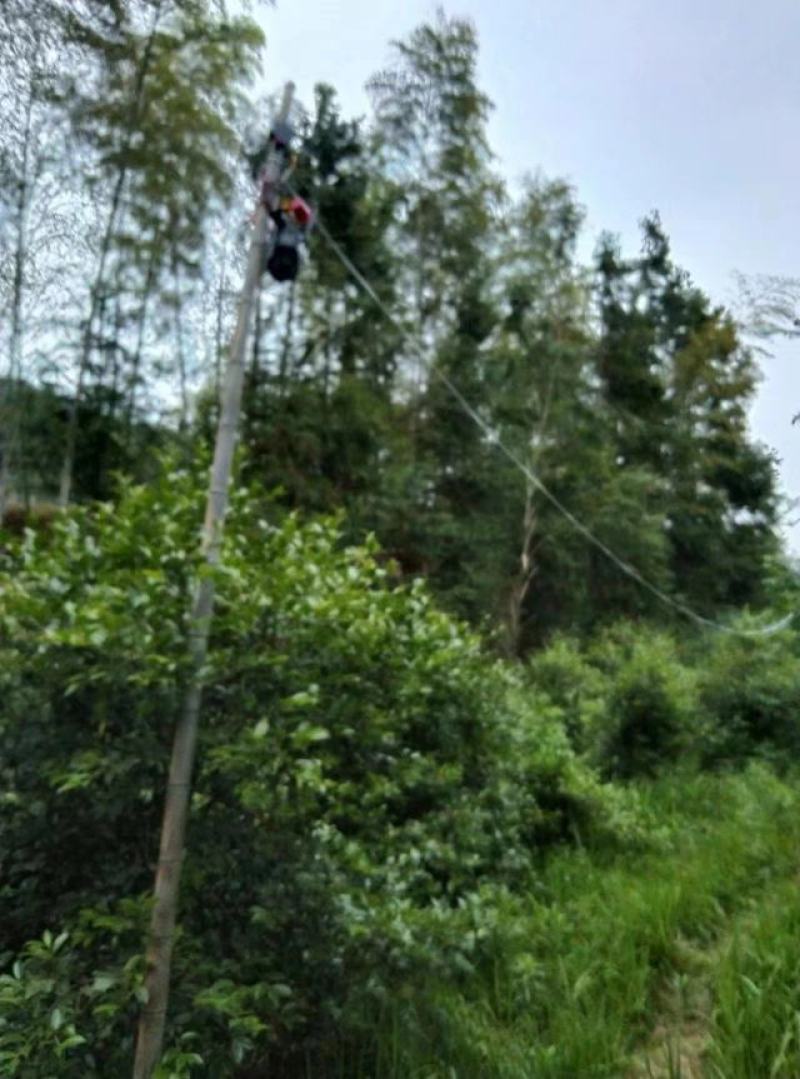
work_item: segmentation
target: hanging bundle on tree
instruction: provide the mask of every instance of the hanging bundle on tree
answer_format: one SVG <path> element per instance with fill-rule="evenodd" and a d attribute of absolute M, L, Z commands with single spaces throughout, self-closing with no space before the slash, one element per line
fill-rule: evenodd
<path fill-rule="evenodd" d="M 303 199 L 297 196 L 282 198 L 278 208 L 271 212 L 274 227 L 266 247 L 265 268 L 275 280 L 281 282 L 295 279 L 301 263 L 301 248 L 305 241 L 312 219 L 311 209 Z"/>
<path fill-rule="evenodd" d="M 292 167 L 291 146 L 294 131 L 289 124 L 281 122 L 273 127 L 262 160 L 266 158 L 271 151 L 278 154 L 284 163 L 276 179 L 262 173 L 260 198 L 273 224 L 265 246 L 262 273 L 265 269 L 278 282 L 295 280 L 301 264 L 301 251 L 313 218 L 311 208 L 301 197 L 285 194 L 285 181 Z"/>

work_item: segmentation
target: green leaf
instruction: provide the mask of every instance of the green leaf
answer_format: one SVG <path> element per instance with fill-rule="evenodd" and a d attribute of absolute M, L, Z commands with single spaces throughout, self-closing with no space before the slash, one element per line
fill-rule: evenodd
<path fill-rule="evenodd" d="M 94 978 L 89 991 L 94 994 L 104 993 L 117 984 L 118 980 L 115 976 L 105 973 L 97 973 Z"/>
<path fill-rule="evenodd" d="M 320 726 L 314 726 L 306 724 L 302 724 L 291 734 L 292 743 L 297 749 L 302 749 L 312 744 L 322 742 L 330 739 L 330 732 Z"/>
<path fill-rule="evenodd" d="M 312 684 L 306 690 L 300 691 L 284 699 L 281 703 L 283 708 L 288 711 L 302 710 L 306 708 L 312 707 L 318 704 L 320 691 L 318 685 Z"/>

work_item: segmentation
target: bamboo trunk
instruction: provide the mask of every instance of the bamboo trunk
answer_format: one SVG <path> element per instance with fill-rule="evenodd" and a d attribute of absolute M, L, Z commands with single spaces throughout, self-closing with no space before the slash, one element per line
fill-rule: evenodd
<path fill-rule="evenodd" d="M 215 581 L 213 573 L 203 575 L 198 581 L 190 617 L 190 670 L 184 707 L 176 726 L 167 787 L 148 947 L 145 983 L 147 998 L 139 1023 L 133 1079 L 150 1079 L 161 1058 L 169 992 L 170 974 L 185 835 L 202 695 L 202 670 L 206 661 L 214 603 Z M 203 529 L 202 552 L 207 565 L 212 569 L 220 564 L 222 536 L 243 390 L 245 347 L 260 270 L 267 223 L 265 208 L 259 203 L 250 246 L 246 275 L 239 304 L 238 316 L 226 369 Z M 278 119 L 287 118 L 294 89 L 290 82 L 287 86 Z M 280 159 L 272 153 L 266 167 L 278 179 Z"/>
<path fill-rule="evenodd" d="M 536 571 L 533 555 L 533 543 L 536 531 L 535 490 L 529 481 L 526 485 L 525 502 L 523 516 L 523 536 L 520 550 L 518 570 L 512 582 L 508 603 L 508 615 L 506 627 L 506 653 L 510 659 L 519 658 L 520 643 L 524 603 Z"/>
<path fill-rule="evenodd" d="M 155 255 L 151 255 L 145 279 L 144 290 L 137 320 L 137 342 L 131 365 L 131 371 L 128 389 L 128 398 L 125 411 L 125 442 L 127 453 L 131 453 L 134 445 L 133 434 L 136 411 L 136 397 L 139 381 L 139 375 L 141 366 L 149 300 L 156 276 Z"/>
<path fill-rule="evenodd" d="M 23 297 L 26 280 L 27 242 L 27 222 L 31 193 L 30 157 L 31 151 L 34 86 L 32 77 L 28 86 L 23 133 L 21 172 L 16 207 L 16 241 L 14 253 L 13 287 L 9 351 L 8 377 L 0 392 L 0 456 L 2 460 L 0 467 L 0 528 L 5 515 L 6 505 L 14 475 L 11 458 L 20 454 L 20 410 L 22 406 L 23 372 Z M 15 463 L 18 473 L 22 472 L 18 459 Z"/>

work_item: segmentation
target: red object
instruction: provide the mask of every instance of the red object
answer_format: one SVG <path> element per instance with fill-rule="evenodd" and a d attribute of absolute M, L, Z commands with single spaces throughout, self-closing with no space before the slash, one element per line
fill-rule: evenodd
<path fill-rule="evenodd" d="M 307 226 L 312 221 L 313 213 L 309 205 L 299 196 L 294 196 L 289 204 L 288 211 L 292 216 L 297 224 L 303 227 Z"/>

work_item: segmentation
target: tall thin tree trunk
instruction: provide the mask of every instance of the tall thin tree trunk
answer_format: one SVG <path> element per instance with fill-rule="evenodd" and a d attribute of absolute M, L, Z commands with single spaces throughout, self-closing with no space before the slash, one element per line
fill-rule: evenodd
<path fill-rule="evenodd" d="M 224 349 L 223 338 L 223 313 L 226 290 L 226 279 L 224 258 L 225 253 L 223 248 L 223 261 L 217 293 L 216 327 L 215 342 L 215 400 L 219 402 L 221 393 L 222 371 L 222 362 Z"/>
<path fill-rule="evenodd" d="M 184 706 L 176 727 L 167 787 L 150 929 L 145 984 L 148 999 L 141 1013 L 132 1079 L 150 1079 L 162 1055 L 181 870 L 202 695 L 202 673 L 206 663 L 215 595 L 215 578 L 212 572 L 203 574 L 198 581 L 190 615 L 189 646 L 190 669 Z M 237 325 L 229 351 L 204 521 L 202 550 L 207 566 L 212 570 L 220 564 L 223 529 L 242 397 L 246 341 L 261 264 L 267 221 L 264 205 L 259 203 L 249 251 L 247 270 L 239 306 Z M 273 150 L 265 168 L 276 181 L 280 174 L 282 160 Z M 287 119 L 294 88 L 287 84 L 278 120 Z"/>
<path fill-rule="evenodd" d="M 23 300 L 27 254 L 27 223 L 31 186 L 29 174 L 31 149 L 34 82 L 32 75 L 28 87 L 24 118 L 21 168 L 16 209 L 16 242 L 14 252 L 14 262 L 9 349 L 8 377 L 3 387 L 0 402 L 0 419 L 2 426 L 0 441 L 0 452 L 2 459 L 0 466 L 0 525 L 4 518 L 12 475 L 12 457 L 18 456 L 20 436 L 20 409 L 22 401 L 23 361 Z"/>
<path fill-rule="evenodd" d="M 263 331 L 262 308 L 262 290 L 258 284 L 256 290 L 253 340 L 251 354 L 251 364 L 250 369 L 251 381 L 256 378 L 260 369 L 262 336 Z"/>
<path fill-rule="evenodd" d="M 249 373 L 247 377 L 247 389 L 250 402 L 258 406 L 258 394 L 260 383 L 262 341 L 265 325 L 262 315 L 262 307 L 263 291 L 259 280 L 256 287 L 254 324 Z M 250 446 L 254 427 L 253 409 L 245 406 L 243 411 L 242 428 L 242 441 L 245 446 Z"/>
<path fill-rule="evenodd" d="M 323 352 L 324 359 L 323 376 L 323 403 L 326 410 L 329 402 L 331 375 L 332 377 L 333 345 L 333 290 L 329 287 L 326 291 L 325 306 L 325 315 L 326 327 Z"/>
<path fill-rule="evenodd" d="M 13 421 L 11 417 L 13 406 L 13 396 L 5 383 L 2 388 L 2 406 L 0 410 L 3 425 L 2 436 L 0 443 L 0 529 L 3 524 L 10 487 L 11 469 L 11 448 L 12 438 L 11 429 Z M 7 380 L 11 381 L 13 377 L 10 372 Z"/>
<path fill-rule="evenodd" d="M 409 408 L 409 435 L 412 466 L 416 468 L 419 451 L 420 434 L 422 425 L 422 402 L 425 367 L 423 354 L 420 349 L 412 359 L 411 386 Z M 425 228 L 421 216 L 417 225 L 416 277 L 414 290 L 419 341 L 425 341 L 428 318 L 424 312 L 424 295 L 426 272 Z"/>
<path fill-rule="evenodd" d="M 151 61 L 163 0 L 158 0 L 154 8 L 151 29 L 137 73 L 131 112 L 131 127 L 128 133 L 128 139 L 122 155 L 123 159 L 114 186 L 106 224 L 100 249 L 97 271 L 90 290 L 89 310 L 82 335 L 75 388 L 68 410 L 64 452 L 60 478 L 58 504 L 63 510 L 68 506 L 71 494 L 77 441 L 79 412 L 92 349 L 95 322 L 104 302 L 103 287 L 106 265 L 122 200 L 122 195 L 128 171 L 124 158 L 133 136 L 142 103 L 144 84 Z"/>
<path fill-rule="evenodd" d="M 522 538 L 517 572 L 512 581 L 508 601 L 506 629 L 506 650 L 511 659 L 519 656 L 524 603 L 536 572 L 536 565 L 534 559 L 537 521 L 535 496 L 536 492 L 534 485 L 526 479 L 522 526 Z M 543 397 L 537 394 L 537 410 L 539 414 L 537 426 L 530 433 L 530 443 L 542 445 L 547 432 L 555 384 L 555 372 L 551 367 Z M 533 474 L 537 473 L 539 468 L 539 454 L 535 449 L 531 451 L 530 463 Z"/>
<path fill-rule="evenodd" d="M 287 308 L 282 345 L 279 363 L 278 380 L 278 394 L 280 400 L 284 395 L 288 372 L 289 359 L 291 352 L 293 340 L 293 330 L 296 296 L 296 282 L 292 282 L 290 287 L 289 302 Z"/>
<path fill-rule="evenodd" d="M 425 253 L 424 230 L 420 221 L 417 239 L 417 266 L 416 289 L 416 306 L 418 323 L 421 328 L 425 326 L 426 319 L 423 314 L 424 298 L 425 266 Z M 414 384 L 413 396 L 418 403 L 421 396 L 424 378 L 425 366 L 422 352 L 420 350 L 415 358 L 415 370 L 413 378 Z M 416 440 L 416 430 L 414 436 Z"/>
<path fill-rule="evenodd" d="M 532 484 L 526 480 L 526 487 L 523 517 L 523 533 L 517 572 L 512 582 L 508 603 L 508 614 L 506 628 L 506 650 L 510 658 L 518 657 L 519 653 L 524 602 L 536 572 L 533 547 L 536 530 L 535 491 Z"/>
<path fill-rule="evenodd" d="M 167 787 L 148 951 L 146 984 L 148 1000 L 141 1014 L 133 1079 L 149 1079 L 161 1056 L 166 1012 L 181 866 L 202 692 L 201 670 L 206 660 L 214 600 L 214 577 L 202 576 L 197 586 L 191 612 L 189 637 L 190 673 L 182 714 L 176 726 Z M 229 481 L 241 402 L 244 370 L 243 355 L 252 308 L 253 288 L 260 266 L 260 245 L 257 237 L 263 234 L 265 218 L 263 210 L 258 214 L 236 328 L 227 365 L 203 533 L 203 553 L 207 564 L 212 567 L 219 565 L 224 517 L 227 507 Z"/>
<path fill-rule="evenodd" d="M 117 417 L 119 403 L 118 398 L 122 364 L 124 360 L 124 348 L 122 341 L 124 322 L 120 279 L 118 275 L 115 285 L 113 331 L 113 336 L 109 343 L 110 367 L 110 390 L 108 404 L 108 419 L 112 429 Z"/>
<path fill-rule="evenodd" d="M 135 417 L 136 399 L 143 352 L 147 315 L 151 291 L 155 280 L 156 260 L 154 252 L 150 258 L 145 279 L 144 291 L 137 321 L 137 337 L 135 349 L 131 365 L 131 372 L 125 416 L 126 444 L 130 453 L 133 442 L 133 429 Z"/>
<path fill-rule="evenodd" d="M 174 325 L 179 376 L 180 398 L 179 433 L 185 433 L 188 423 L 189 402 L 188 395 L 188 383 L 183 333 L 182 310 L 182 302 L 180 290 L 180 278 L 176 251 L 173 251 L 172 262 L 173 281 L 176 293 L 174 315 Z"/>

